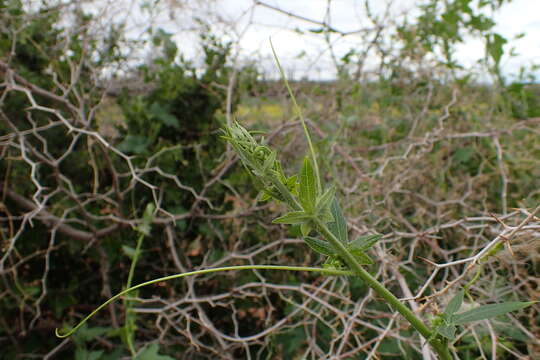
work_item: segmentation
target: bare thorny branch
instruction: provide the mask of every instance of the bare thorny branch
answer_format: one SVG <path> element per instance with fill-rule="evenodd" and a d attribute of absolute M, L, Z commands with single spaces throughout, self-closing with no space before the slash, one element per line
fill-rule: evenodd
<path fill-rule="evenodd" d="M 11 131 L 0 135 L 0 159 L 7 164 L 24 163 L 28 168 L 22 180 L 7 171 L 0 180 L 0 229 L 2 244 L 0 270 L 5 286 L 0 295 L 14 299 L 22 309 L 17 332 L 26 333 L 42 325 L 41 321 L 49 315 L 43 309 L 50 280 L 50 261 L 55 252 L 68 245 L 60 238 L 82 243 L 85 252 L 94 247 L 103 252 L 103 240 L 143 223 L 141 217 L 123 212 L 120 205 L 142 187 L 150 192 L 157 209 L 152 223 L 163 242 L 164 258 L 170 259 L 171 268 L 159 270 L 171 272 L 241 263 L 298 261 L 298 256 L 283 255 L 300 251 L 306 264 L 320 260 L 306 253 L 299 240 L 290 238 L 280 227 L 268 226 L 264 219 L 247 220 L 270 206 L 256 201 L 231 185 L 233 210 L 221 213 L 221 199 L 209 198 L 214 188 L 227 183 L 227 176 L 238 162 L 231 152 L 226 153 L 216 167 L 206 173 L 206 181 L 198 189 L 185 185 L 180 174 L 168 173 L 153 163 L 157 154 L 142 165 L 120 150 L 97 124 L 96 114 L 107 94 L 106 87 L 99 83 L 101 101 L 92 102 L 77 87 L 81 64 L 71 64 L 71 79 L 67 84 L 57 80 L 58 90 L 44 89 L 15 71 L 7 60 L 0 60 L 0 106 L 9 96 L 24 95 L 27 109 L 13 118 L 0 108 L 0 119 Z M 406 136 L 377 145 L 351 144 L 347 137 L 381 122 L 385 112 L 363 115 L 359 122 L 348 126 L 328 144 L 328 170 L 347 198 L 345 206 L 352 234 L 383 231 L 386 235 L 374 253 L 382 265 L 375 274 L 380 281 L 390 285 L 415 311 L 428 315 L 446 302 L 445 296 L 470 281 L 473 271 L 482 271 L 481 277 L 470 288 L 488 300 L 497 300 L 491 285 L 505 268 L 512 279 L 497 294 L 516 293 L 525 298 L 538 297 L 538 281 L 517 264 L 538 262 L 540 219 L 536 216 L 540 208 L 509 208 L 513 181 L 506 155 L 518 151 L 504 143 L 521 132 L 538 136 L 539 119 L 528 119 L 506 127 L 491 123 L 483 129 L 461 129 L 454 125 L 456 108 L 462 109 L 475 102 L 455 88 L 448 97 L 436 93 L 432 82 L 419 108 L 407 103 L 412 112 L 401 115 L 413 124 Z M 277 283 L 263 272 L 253 272 L 254 280 L 208 293 L 197 287 L 198 281 L 218 282 L 212 277 L 187 279 L 182 287 L 174 287 L 150 299 L 141 297 L 136 314 L 151 314 L 156 323 L 152 335 L 165 345 L 179 342 L 189 347 L 183 358 L 204 354 L 209 358 L 233 359 L 236 351 L 257 358 L 276 343 L 277 334 L 307 333 L 311 341 L 302 342 L 303 358 L 348 359 L 360 353 L 374 359 L 387 338 L 410 346 L 427 360 L 432 356 L 417 338 L 403 337 L 404 322 L 397 316 L 370 306 L 376 300 L 370 290 L 360 298 L 350 298 L 352 287 L 346 278 L 305 278 L 305 284 Z M 494 149 L 494 159 L 482 153 L 478 171 L 466 179 L 450 179 L 447 193 L 426 184 L 435 179 L 428 173 L 438 160 L 441 173 L 450 166 L 446 159 L 433 159 L 435 146 L 445 147 L 455 141 L 465 144 L 486 138 Z M 194 261 L 196 249 L 190 254 L 175 228 L 178 221 L 207 220 L 210 230 L 220 236 L 215 224 L 234 226 L 238 231 L 236 239 L 220 238 L 225 254 L 216 261 L 208 255 Z M 371 39 L 357 63 L 362 70 L 369 53 L 391 53 L 380 40 L 383 19 L 372 18 L 372 27 L 345 32 L 332 24 L 330 15 L 320 22 L 261 1 L 254 1 L 253 8 L 262 7 L 319 26 L 340 38 L 361 35 Z M 304 147 L 297 124 L 285 114 L 267 140 L 278 145 L 292 159 Z M 90 162 L 82 165 L 93 173 L 93 190 L 80 189 L 63 166 L 78 151 L 85 151 L 106 164 L 106 172 Z M 332 129 L 322 119 L 338 122 L 337 104 L 331 102 L 328 106 L 307 110 L 308 125 L 319 140 L 331 138 Z M 147 179 L 153 174 L 192 199 L 192 206 L 184 212 L 172 214 L 162 206 L 163 190 Z M 15 285 L 29 262 L 39 257 L 42 261 L 37 280 L 41 292 L 28 304 Z M 42 226 L 48 237 L 39 250 L 22 256 L 18 248 L 35 226 Z M 242 240 L 254 225 L 264 229 L 269 238 L 256 245 L 243 245 Z M 227 91 L 226 119 L 234 117 L 232 102 L 238 73 L 233 71 Z M 52 131 L 60 130 L 66 145 L 62 154 L 53 153 L 49 147 Z M 486 203 L 481 190 L 496 180 L 500 204 Z M 100 269 L 104 296 L 110 296 L 109 269 Z M 539 327 L 522 329 L 532 344 L 538 345 Z M 321 336 L 321 323 L 326 329 L 330 347 L 324 350 L 315 339 Z M 489 325 L 493 355 L 502 344 L 497 341 L 495 329 Z M 16 192 L 13 181 L 28 181 L 26 194 Z M 291 306 L 287 314 L 276 308 L 276 299 Z M 420 258 L 425 259 L 423 277 L 415 275 Z M 50 358 L 68 344 L 64 341 L 45 355 Z M 485 257 L 500 242 L 507 250 Z M 52 179 L 41 178 L 42 168 L 52 169 Z M 222 312 L 223 323 L 210 315 L 215 308 Z M 245 322 L 252 323 L 257 332 L 246 334 Z M 306 94 L 306 101 L 318 102 L 317 95 Z M 333 37 L 322 52 L 332 52 Z M 257 305 L 246 308 L 240 305 L 248 300 Z M 246 33 L 247 27 L 238 32 L 239 40 Z M 496 171 L 487 171 L 492 159 Z M 112 178 L 110 186 L 99 186 L 108 182 L 103 177 Z M 37 121 L 37 117 L 46 117 L 46 124 Z M 438 106 L 442 110 L 434 115 L 432 108 Z M 58 213 L 60 203 L 69 203 Z M 436 119 L 431 127 L 426 119 Z M 285 97 L 280 105 L 288 108 Z M 523 355 L 513 348 L 516 357 Z"/>

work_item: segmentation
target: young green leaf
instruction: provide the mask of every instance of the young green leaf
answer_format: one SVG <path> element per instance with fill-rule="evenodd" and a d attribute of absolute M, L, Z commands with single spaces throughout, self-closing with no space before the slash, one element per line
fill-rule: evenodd
<path fill-rule="evenodd" d="M 361 251 L 365 251 L 371 248 L 376 242 L 382 238 L 382 235 L 378 234 L 374 234 L 376 235 L 367 235 L 361 236 L 359 237 L 350 244 L 351 248 L 361 250 Z"/>
<path fill-rule="evenodd" d="M 293 175 L 285 180 L 284 184 L 294 197 L 298 197 L 298 177 L 297 175 Z"/>
<path fill-rule="evenodd" d="M 308 236 L 312 229 L 312 227 L 310 223 L 308 222 L 304 222 L 306 223 L 302 223 L 300 227 L 302 236 Z"/>
<path fill-rule="evenodd" d="M 315 173 L 310 160 L 308 157 L 305 157 L 301 171 L 300 176 L 300 184 L 299 199 L 305 211 L 310 212 L 314 210 L 317 196 L 317 182 Z"/>
<path fill-rule="evenodd" d="M 458 325 L 465 324 L 471 322 L 483 320 L 492 318 L 514 311 L 522 309 L 536 303 L 536 301 L 532 301 L 528 302 L 510 302 L 495 304 L 484 305 L 468 311 L 459 314 L 455 314 L 453 318 L 453 324 Z"/>
<path fill-rule="evenodd" d="M 262 192 L 260 194 L 259 200 L 260 202 L 264 202 L 270 200 L 272 197 L 271 193 L 270 193 L 266 190 L 262 190 Z"/>
<path fill-rule="evenodd" d="M 464 297 L 464 292 L 465 291 L 461 290 L 450 300 L 444 312 L 447 321 L 452 322 L 451 319 L 454 314 L 458 311 L 462 304 Z"/>
<path fill-rule="evenodd" d="M 321 213 L 330 207 L 331 203 L 334 199 L 335 193 L 336 190 L 334 186 L 332 186 L 326 190 L 321 196 L 317 198 L 316 205 L 316 211 L 317 213 Z"/>
<path fill-rule="evenodd" d="M 273 220 L 272 222 L 274 223 L 283 224 L 300 224 L 305 222 L 311 219 L 311 216 L 307 214 L 303 211 L 294 211 L 286 214 Z"/>
<path fill-rule="evenodd" d="M 262 172 L 265 173 L 270 169 L 271 169 L 274 164 L 276 161 L 277 154 L 276 151 L 271 151 L 270 153 L 265 160 L 263 165 Z"/>
<path fill-rule="evenodd" d="M 307 235 L 304 239 L 304 240 L 309 247 L 315 251 L 324 255 L 330 256 L 335 255 L 335 251 L 331 245 L 331 244 L 326 241 L 316 238 L 308 236 Z"/>
<path fill-rule="evenodd" d="M 347 244 L 348 242 L 348 234 L 346 221 L 344 217 L 338 201 L 335 197 L 332 202 L 330 207 L 332 215 L 333 215 L 334 221 L 329 223 L 328 226 L 329 229 L 342 243 Z"/>
<path fill-rule="evenodd" d="M 345 268 L 346 268 L 342 260 L 336 255 L 330 255 L 323 264 L 323 268 L 330 269 L 341 270 Z"/>
<path fill-rule="evenodd" d="M 152 203 L 148 203 L 145 209 L 142 222 L 137 228 L 137 230 L 147 236 L 150 234 L 151 228 L 151 224 L 153 220 L 154 215 L 153 214 L 155 209 L 155 205 Z"/>
<path fill-rule="evenodd" d="M 437 333 L 451 340 L 455 340 L 456 326 L 452 324 L 447 324 L 449 325 L 443 325 L 438 328 L 437 329 Z"/>
<path fill-rule="evenodd" d="M 296 187 L 298 176 L 296 175 L 294 175 L 286 179 L 286 185 L 289 190 L 293 191 Z"/>
<path fill-rule="evenodd" d="M 282 168 L 280 161 L 275 161 L 274 166 L 275 171 L 278 178 L 282 183 L 286 183 L 287 179 L 287 178 Z"/>
<path fill-rule="evenodd" d="M 334 222 L 334 218 L 329 208 L 328 208 L 323 211 L 319 213 L 317 213 L 317 215 L 321 221 L 325 223 L 329 223 Z"/>

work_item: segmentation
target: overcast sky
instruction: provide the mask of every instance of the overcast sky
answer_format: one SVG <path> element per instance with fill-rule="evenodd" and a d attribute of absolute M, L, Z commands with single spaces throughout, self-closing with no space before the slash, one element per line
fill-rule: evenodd
<path fill-rule="evenodd" d="M 253 0 L 217 0 L 217 7 L 222 17 L 228 21 L 233 22 L 240 28 L 250 21 L 250 25 L 241 40 L 242 54 L 248 57 L 258 56 L 263 59 L 271 59 L 268 39 L 270 35 L 287 68 L 297 76 L 302 76 L 308 73 L 310 77 L 328 78 L 333 76 L 335 72 L 328 51 L 323 51 L 326 47 L 320 36 L 307 36 L 297 35 L 289 30 L 297 28 L 302 30 L 317 28 L 315 24 L 297 19 L 259 5 L 252 13 L 248 11 L 253 4 Z M 529 66 L 536 62 L 540 64 L 540 0 L 513 0 L 510 4 L 506 4 L 495 16 L 497 24 L 495 30 L 510 40 L 520 33 L 526 33 L 524 38 L 513 41 L 504 50 L 514 47 L 518 55 L 514 58 L 504 57 L 503 62 L 504 72 L 509 75 L 517 72 L 521 66 Z M 371 25 L 365 15 L 363 1 L 347 0 L 332 0 L 330 12 L 332 26 L 342 31 L 353 31 Z M 322 22 L 325 18 L 328 0 L 266 0 L 265 3 L 301 16 Z M 478 40 L 468 39 L 465 43 L 459 46 L 457 57 L 463 63 L 471 67 L 479 59 L 483 57 L 483 44 Z M 412 20 L 415 14 L 415 5 L 426 2 L 410 0 L 395 1 L 391 11 L 393 17 L 406 16 Z M 363 38 L 359 35 L 347 37 L 333 43 L 334 49 L 337 55 L 343 55 Z M 371 1 L 372 13 L 383 15 L 386 1 Z M 270 60 L 266 66 L 272 66 Z"/>
<path fill-rule="evenodd" d="M 276 74 L 268 38 L 271 37 L 281 60 L 290 75 L 298 78 L 307 76 L 312 79 L 332 79 L 335 75 L 335 70 L 330 53 L 322 35 L 309 35 L 309 29 L 321 28 L 320 26 L 285 14 L 262 5 L 254 6 L 255 0 L 170 0 L 158 2 L 163 11 L 153 11 L 161 14 L 157 25 L 174 34 L 174 38 L 181 52 L 186 55 L 195 59 L 200 58 L 196 51 L 198 40 L 196 33 L 185 30 L 193 28 L 195 16 L 213 24 L 213 31 L 235 41 L 239 39 L 240 58 L 254 61 L 269 73 Z M 510 40 L 520 33 L 526 33 L 524 38 L 510 42 L 505 48 L 506 52 L 513 46 L 518 56 L 511 58 L 505 55 L 502 64 L 504 73 L 508 76 L 516 74 L 521 66 L 530 66 L 534 63 L 540 63 L 540 0 L 514 0 L 509 4 L 505 4 L 495 16 L 497 24 L 494 30 Z M 367 17 L 363 0 L 331 0 L 330 22 L 333 27 L 344 32 L 373 27 Z M 325 21 L 328 0 L 262 0 L 268 5 L 320 22 Z M 465 43 L 458 47 L 457 57 L 462 65 L 474 66 L 479 59 L 483 58 L 484 45 L 480 40 L 466 39 Z M 400 23 L 404 17 L 412 21 L 418 13 L 417 6 L 427 1 L 411 0 L 393 0 L 389 22 L 396 21 Z M 342 37 L 334 35 L 331 42 L 334 52 L 339 59 L 352 48 L 361 50 L 367 39 L 361 34 Z M 148 14 L 133 9 L 129 16 L 135 17 L 134 36 L 141 36 L 137 29 L 143 30 L 149 22 Z M 376 16 L 383 16 L 388 0 L 370 0 L 371 11 Z M 301 30 L 308 35 L 296 34 L 295 29 Z M 368 62 L 375 64 L 377 59 L 369 57 Z M 127 13 L 125 9 L 119 12 L 119 16 Z M 135 3 L 126 0 L 129 5 Z M 168 10 L 175 6 L 175 11 Z"/>

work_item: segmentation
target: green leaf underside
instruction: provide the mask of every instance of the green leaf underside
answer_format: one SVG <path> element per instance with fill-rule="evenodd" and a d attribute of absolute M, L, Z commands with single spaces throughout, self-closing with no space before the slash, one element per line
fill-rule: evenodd
<path fill-rule="evenodd" d="M 451 340 L 455 339 L 456 327 L 457 326 L 453 325 L 449 324 L 451 325 L 443 325 L 437 329 L 437 332 L 443 336 Z"/>
<path fill-rule="evenodd" d="M 458 325 L 465 324 L 471 322 L 483 320 L 493 318 L 511 312 L 522 309 L 536 303 L 536 301 L 529 302 L 511 302 L 495 304 L 484 305 L 468 311 L 458 314 L 454 315 L 453 320 L 453 324 Z"/>
<path fill-rule="evenodd" d="M 458 311 L 462 304 L 464 297 L 464 292 L 465 291 L 461 290 L 450 300 L 446 308 L 444 313 L 448 319 Z"/>
<path fill-rule="evenodd" d="M 311 216 L 307 214 L 303 211 L 293 211 L 295 212 L 290 212 L 282 216 L 277 218 L 272 221 L 273 223 L 284 224 L 301 224 L 306 222 L 310 220 Z"/>
<path fill-rule="evenodd" d="M 361 265 L 370 265 L 374 263 L 374 261 L 366 254 L 362 251 L 358 249 L 349 249 L 349 250 L 351 253 Z"/>
<path fill-rule="evenodd" d="M 314 210 L 317 196 L 317 183 L 314 170 L 312 166 L 311 162 L 307 156 L 304 160 L 300 175 L 300 184 L 299 199 L 303 207 L 306 211 L 310 212 Z"/>
<path fill-rule="evenodd" d="M 348 234 L 346 221 L 344 217 L 338 201 L 335 197 L 331 204 L 331 212 L 333 216 L 334 221 L 328 224 L 329 229 L 342 243 L 347 244 L 348 242 Z"/>
<path fill-rule="evenodd" d="M 263 171 L 264 173 L 273 167 L 273 166 L 276 161 L 277 154 L 275 151 L 271 151 L 267 158 L 266 158 L 264 163 L 263 166 Z"/>
<path fill-rule="evenodd" d="M 317 206 L 317 212 L 323 212 L 330 207 L 331 203 L 334 198 L 336 190 L 334 186 L 332 186 L 325 191 L 323 195 L 321 195 L 317 200 L 316 208 Z"/>
<path fill-rule="evenodd" d="M 303 239 L 309 247 L 315 251 L 319 253 L 324 255 L 331 256 L 335 255 L 335 251 L 331 245 L 331 244 L 326 241 L 316 238 L 307 236 Z"/>
<path fill-rule="evenodd" d="M 123 253 L 131 259 L 133 259 L 133 258 L 135 254 L 135 249 L 126 245 L 122 245 L 122 249 Z"/>
<path fill-rule="evenodd" d="M 356 249 L 363 251 L 365 251 L 372 247 L 376 242 L 382 238 L 382 235 L 378 234 L 374 234 L 376 235 L 366 235 L 358 237 L 358 238 L 351 243 L 351 248 Z"/>

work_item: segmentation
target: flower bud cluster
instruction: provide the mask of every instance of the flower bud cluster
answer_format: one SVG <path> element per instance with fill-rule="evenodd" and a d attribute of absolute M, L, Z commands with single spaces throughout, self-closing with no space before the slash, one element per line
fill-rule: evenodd
<path fill-rule="evenodd" d="M 262 200 L 266 200 L 272 198 L 283 201 L 291 195 L 284 194 L 284 190 L 295 195 L 296 177 L 287 178 L 284 173 L 280 162 L 277 158 L 277 153 L 269 147 L 258 142 L 249 131 L 244 128 L 238 122 L 234 122 L 222 129 L 224 134 L 222 137 L 230 143 L 246 168 L 254 177 L 255 182 L 262 192 Z"/>

